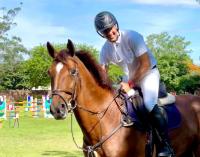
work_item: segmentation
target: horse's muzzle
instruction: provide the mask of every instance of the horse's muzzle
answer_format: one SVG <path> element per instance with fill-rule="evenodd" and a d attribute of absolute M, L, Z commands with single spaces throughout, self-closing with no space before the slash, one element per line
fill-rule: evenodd
<path fill-rule="evenodd" d="M 67 114 L 66 109 L 66 105 L 64 104 L 60 104 L 57 106 L 55 107 L 52 103 L 50 106 L 50 112 L 54 117 L 56 120 L 61 120 L 66 118 Z"/>

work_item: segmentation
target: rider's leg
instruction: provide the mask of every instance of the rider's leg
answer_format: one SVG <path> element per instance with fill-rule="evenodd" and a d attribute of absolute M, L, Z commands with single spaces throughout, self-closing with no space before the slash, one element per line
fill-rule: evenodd
<path fill-rule="evenodd" d="M 142 91 L 144 100 L 144 104 L 149 113 L 148 116 L 150 120 L 151 125 L 156 129 L 159 135 L 162 140 L 162 144 L 159 144 L 160 148 L 158 151 L 158 156 L 163 156 L 168 157 L 173 156 L 172 148 L 170 147 L 167 129 L 167 123 L 161 111 L 156 104 L 157 104 L 158 98 L 159 84 L 160 80 L 159 79 L 160 77 L 158 69 L 153 69 L 141 80 L 140 84 Z"/>
<path fill-rule="evenodd" d="M 150 122 L 157 131 L 161 139 L 161 143 L 160 148 L 158 151 L 158 157 L 166 157 L 170 156 L 169 157 L 173 156 L 173 154 L 174 154 L 170 144 L 170 141 L 168 135 L 167 122 L 160 108 L 156 105 L 155 105 L 153 109 L 150 113 L 149 119 L 150 117 Z"/>

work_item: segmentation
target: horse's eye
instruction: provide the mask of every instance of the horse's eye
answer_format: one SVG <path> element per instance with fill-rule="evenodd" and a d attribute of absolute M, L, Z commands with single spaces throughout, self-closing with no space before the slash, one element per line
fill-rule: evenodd
<path fill-rule="evenodd" d="M 75 76 L 77 73 L 77 69 L 71 69 L 70 72 L 71 75 Z"/>

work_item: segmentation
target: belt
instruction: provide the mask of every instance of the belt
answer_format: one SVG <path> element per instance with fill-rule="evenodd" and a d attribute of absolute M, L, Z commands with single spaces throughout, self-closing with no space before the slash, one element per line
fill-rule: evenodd
<path fill-rule="evenodd" d="M 155 65 L 151 68 L 153 69 L 157 68 L 157 65 Z"/>

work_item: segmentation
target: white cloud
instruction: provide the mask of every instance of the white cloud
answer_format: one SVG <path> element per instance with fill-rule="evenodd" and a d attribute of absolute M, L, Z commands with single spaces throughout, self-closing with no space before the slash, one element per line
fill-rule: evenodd
<path fill-rule="evenodd" d="M 148 35 L 153 33 L 168 32 L 172 32 L 178 29 L 177 27 L 183 23 L 185 19 L 179 17 L 182 17 L 182 13 L 181 12 L 171 11 L 171 14 L 168 13 L 168 11 L 164 11 L 156 10 L 154 12 L 152 11 L 148 11 L 144 12 L 143 10 L 129 9 L 124 13 L 124 16 L 127 15 L 131 16 L 126 18 L 120 19 L 120 24 L 121 28 L 128 29 L 133 29 L 140 32 L 141 33 L 145 36 L 149 36 Z M 172 16 L 175 14 L 176 12 L 176 16 Z M 133 20 L 131 20 L 129 19 L 133 18 Z"/>
<path fill-rule="evenodd" d="M 167 5 L 165 6 L 172 5 L 183 5 L 194 6 L 199 7 L 199 4 L 194 0 L 129 0 L 132 2 L 142 4 L 157 5 Z"/>
<path fill-rule="evenodd" d="M 44 44 L 48 41 L 56 43 L 62 43 L 67 41 L 67 35 L 69 35 L 70 37 L 71 34 L 76 35 L 77 33 L 71 29 L 66 28 L 66 26 L 62 26 L 54 25 L 49 22 L 40 21 L 40 20 L 27 19 L 23 17 L 24 18 L 17 18 L 16 21 L 18 25 L 8 33 L 19 37 L 22 39 L 22 42 L 26 48 L 31 48 L 40 44 Z"/>

